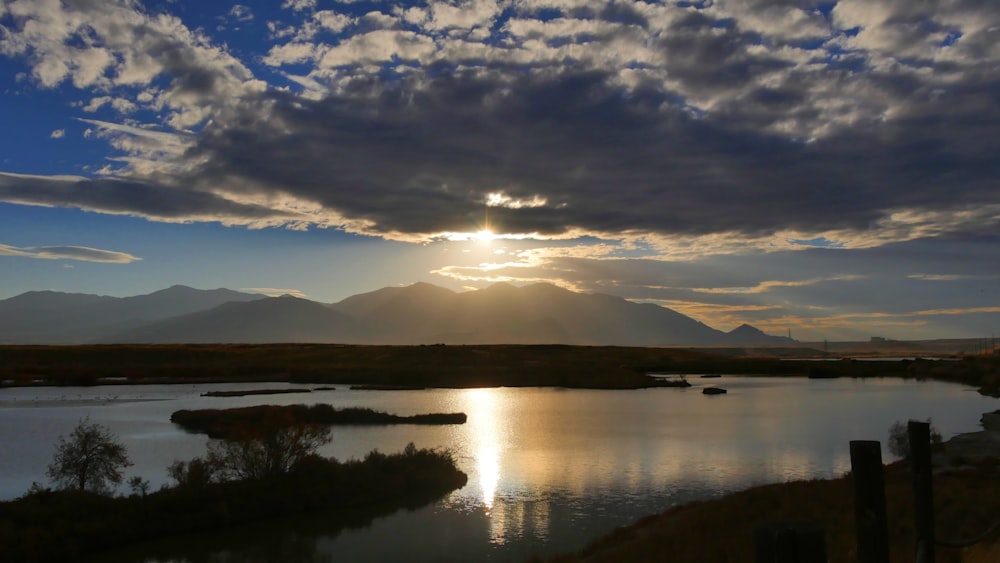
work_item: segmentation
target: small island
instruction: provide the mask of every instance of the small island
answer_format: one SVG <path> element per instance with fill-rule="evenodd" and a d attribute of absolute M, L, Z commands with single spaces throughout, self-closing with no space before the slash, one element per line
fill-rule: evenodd
<path fill-rule="evenodd" d="M 201 394 L 202 397 L 235 397 L 261 395 L 288 394 L 299 393 L 311 393 L 312 389 L 259 389 L 256 390 L 222 391 L 209 391 Z"/>
<path fill-rule="evenodd" d="M 282 419 L 291 424 L 345 425 L 378 425 L 401 424 L 434 425 L 461 424 L 466 423 L 467 417 L 465 413 L 436 413 L 407 416 L 400 416 L 366 408 L 352 407 L 338 409 L 326 404 L 305 405 L 299 404 L 283 406 L 264 405 L 225 409 L 180 410 L 173 413 L 170 420 L 191 433 L 206 433 L 211 438 L 223 439 L 238 435 L 241 429 L 255 426 L 269 420 Z"/>

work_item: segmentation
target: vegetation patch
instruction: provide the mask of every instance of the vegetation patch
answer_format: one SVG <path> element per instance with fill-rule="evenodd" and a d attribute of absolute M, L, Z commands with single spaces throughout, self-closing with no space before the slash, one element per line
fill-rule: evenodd
<path fill-rule="evenodd" d="M 468 477 L 459 470 L 449 452 L 411 448 L 402 453 L 387 455 L 374 451 L 362 460 L 343 462 L 311 455 L 299 460 L 289 472 L 264 478 L 223 481 L 191 481 L 145 495 L 111 497 L 84 490 L 36 490 L 16 500 L 0 503 L 0 562 L 24 562 L 73 561 L 128 544 L 183 534 L 206 531 L 306 512 L 332 510 L 346 515 L 371 512 L 372 506 L 384 511 L 419 506 L 465 485 Z"/>
<path fill-rule="evenodd" d="M 211 391 L 200 394 L 204 397 L 235 397 L 261 395 L 288 394 L 301 393 L 309 393 L 313 390 L 307 389 L 260 389 L 256 390 L 226 391 Z"/>
<path fill-rule="evenodd" d="M 301 424 L 328 425 L 375 425 L 408 424 L 430 425 L 463 424 L 468 419 L 465 413 L 441 413 L 401 416 L 365 408 L 351 407 L 338 409 L 326 404 L 317 404 L 310 406 L 299 404 L 286 406 L 264 405 L 225 409 L 178 410 L 171 415 L 171 421 L 190 432 L 207 434 L 211 437 L 223 439 L 239 437 L 244 431 L 266 424 L 274 424 L 274 420 L 282 420 L 286 425 Z"/>

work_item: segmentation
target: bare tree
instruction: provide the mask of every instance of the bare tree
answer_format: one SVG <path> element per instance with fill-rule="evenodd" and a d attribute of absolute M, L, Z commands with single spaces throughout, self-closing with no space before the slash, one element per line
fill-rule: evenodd
<path fill-rule="evenodd" d="M 60 488 L 86 490 L 104 494 L 111 492 L 111 484 L 121 484 L 123 477 L 123 468 L 133 465 L 127 455 L 125 447 L 119 443 L 117 437 L 105 426 L 82 419 L 68 437 L 61 436 L 52 462 L 47 468 L 47 477 Z"/>
<path fill-rule="evenodd" d="M 224 478 L 247 479 L 260 479 L 289 472 L 297 462 L 314 453 L 321 446 L 330 442 L 331 438 L 328 428 L 322 425 L 301 423 L 282 417 L 269 417 L 251 429 L 246 429 L 242 435 L 232 439 L 214 440 L 209 443 L 208 461 L 220 470 Z"/>

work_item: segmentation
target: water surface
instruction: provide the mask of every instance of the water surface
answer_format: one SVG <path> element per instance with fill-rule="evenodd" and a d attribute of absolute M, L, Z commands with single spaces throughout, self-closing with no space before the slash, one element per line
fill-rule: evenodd
<path fill-rule="evenodd" d="M 723 378 L 703 379 L 691 376 L 692 388 L 614 391 L 517 388 L 405 391 L 323 391 L 311 393 L 220 398 L 201 397 L 205 391 L 268 388 L 310 388 L 285 383 L 9 389 L 0 390 L 0 496 L 9 499 L 24 493 L 34 480 L 42 481 L 58 436 L 69 432 L 83 416 L 108 426 L 124 441 L 135 464 L 127 473 L 151 480 L 154 489 L 167 482 L 166 468 L 172 461 L 204 454 L 206 437 L 184 433 L 169 422 L 169 413 L 182 408 L 220 408 L 258 404 L 328 403 L 337 406 L 362 406 L 404 415 L 434 412 L 466 412 L 468 423 L 454 426 L 395 426 L 333 429 L 333 441 L 321 453 L 342 459 L 359 458 L 372 449 L 399 451 L 411 440 L 418 446 L 453 449 L 470 480 L 466 487 L 427 507 L 376 518 L 371 526 L 340 531 L 340 523 L 313 517 L 161 544 L 119 554 L 120 561 L 242 561 L 456 561 L 479 560 L 516 561 L 574 550 L 617 527 L 690 500 L 709 498 L 762 483 L 841 475 L 849 469 L 848 441 L 855 439 L 886 440 L 889 425 L 898 420 L 930 418 L 945 437 L 977 429 L 981 413 L 998 409 L 996 400 L 983 397 L 970 388 L 946 383 L 881 379 Z M 724 386 L 727 395 L 704 396 L 701 386 Z"/>

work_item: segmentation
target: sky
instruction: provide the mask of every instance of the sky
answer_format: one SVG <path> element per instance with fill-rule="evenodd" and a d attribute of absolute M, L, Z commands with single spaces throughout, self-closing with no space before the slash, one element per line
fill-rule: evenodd
<path fill-rule="evenodd" d="M 326 303 L 382 287 L 425 281 L 461 292 L 503 281 L 518 285 L 539 282 L 667 306 L 725 331 L 744 323 L 802 340 L 973 338 L 1000 335 L 1000 3 L 977 0 L 721 0 L 653 2 L 574 0 L 433 0 L 424 2 L 285 0 L 235 3 L 210 0 L 0 0 L 0 299 L 41 289 L 123 296 L 153 292 L 173 284 L 299 295 Z"/>

